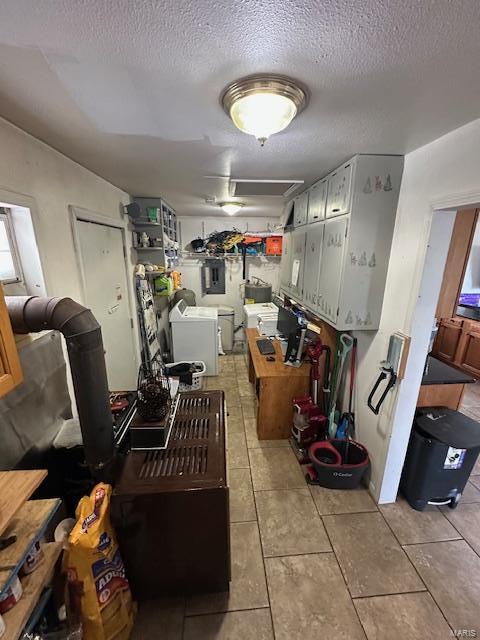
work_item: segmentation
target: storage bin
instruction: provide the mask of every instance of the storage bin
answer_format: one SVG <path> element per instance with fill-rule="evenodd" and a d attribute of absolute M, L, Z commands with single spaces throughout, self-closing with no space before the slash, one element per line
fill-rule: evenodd
<path fill-rule="evenodd" d="M 266 254 L 270 256 L 282 256 L 282 251 L 283 237 L 281 236 L 272 236 L 266 238 Z"/>
<path fill-rule="evenodd" d="M 176 362 L 164 365 L 166 366 L 167 375 L 169 375 L 169 371 L 172 367 L 177 366 L 183 364 L 193 364 L 196 371 L 192 375 L 192 386 L 181 382 L 179 384 L 179 391 L 182 392 L 190 391 L 201 390 L 202 386 L 202 379 L 206 372 L 206 363 L 199 361 L 190 362 L 186 361 L 182 361 L 180 362 Z M 177 376 L 170 376 L 173 377 L 179 377 Z"/>

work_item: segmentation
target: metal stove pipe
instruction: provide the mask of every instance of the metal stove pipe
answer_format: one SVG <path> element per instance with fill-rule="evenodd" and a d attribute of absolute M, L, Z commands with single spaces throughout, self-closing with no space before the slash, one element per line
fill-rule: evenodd
<path fill-rule="evenodd" d="M 90 310 L 69 298 L 14 296 L 7 296 L 5 299 L 14 333 L 23 334 L 51 329 L 60 331 L 64 335 L 66 342 L 86 459 L 96 479 L 102 479 L 103 473 L 113 460 L 114 451 L 112 414 L 110 409 L 108 385 L 101 328 Z"/>

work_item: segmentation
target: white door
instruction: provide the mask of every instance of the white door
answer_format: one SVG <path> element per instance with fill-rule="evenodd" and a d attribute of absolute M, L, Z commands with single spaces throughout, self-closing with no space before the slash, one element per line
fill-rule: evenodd
<path fill-rule="evenodd" d="M 126 269 L 123 247 L 122 229 L 77 219 L 76 225 L 80 246 L 80 252 L 85 284 L 85 303 L 91 310 L 101 326 L 106 362 L 109 386 L 111 390 L 135 389 L 137 385 L 137 363 L 135 342 L 128 297 Z"/>
<path fill-rule="evenodd" d="M 324 225 L 323 246 L 321 258 L 321 265 L 317 298 L 317 307 L 320 313 L 329 320 L 336 323 L 338 315 L 338 309 L 344 257 L 346 242 L 346 236 L 348 221 L 347 215 L 342 217 L 326 221 Z"/>
<path fill-rule="evenodd" d="M 303 289 L 304 290 L 303 297 L 304 304 L 313 311 L 317 311 L 317 305 L 318 283 L 320 271 L 323 240 L 324 223 L 315 223 L 307 227 L 306 237 L 305 256 L 304 278 Z"/>

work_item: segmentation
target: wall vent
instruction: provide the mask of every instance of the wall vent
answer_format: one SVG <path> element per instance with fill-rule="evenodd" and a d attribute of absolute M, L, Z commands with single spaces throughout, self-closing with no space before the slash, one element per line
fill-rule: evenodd
<path fill-rule="evenodd" d="M 279 180 L 257 179 L 247 179 L 231 178 L 229 187 L 230 193 L 230 197 L 268 196 L 273 197 L 288 197 L 296 190 L 304 184 L 304 180 L 283 179 Z"/>

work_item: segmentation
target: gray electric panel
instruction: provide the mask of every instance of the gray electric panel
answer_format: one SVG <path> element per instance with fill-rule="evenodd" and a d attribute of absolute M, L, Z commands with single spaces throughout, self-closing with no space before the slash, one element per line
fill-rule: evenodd
<path fill-rule="evenodd" d="M 225 260 L 217 258 L 206 258 L 202 270 L 202 286 L 203 294 L 225 294 Z"/>

